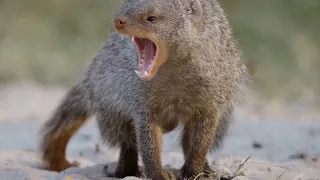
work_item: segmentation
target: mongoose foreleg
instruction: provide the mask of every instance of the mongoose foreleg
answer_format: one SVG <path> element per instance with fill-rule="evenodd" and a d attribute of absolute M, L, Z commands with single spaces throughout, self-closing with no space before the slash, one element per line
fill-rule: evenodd
<path fill-rule="evenodd" d="M 207 161 L 206 156 L 212 146 L 216 128 L 219 122 L 217 118 L 217 113 L 207 113 L 205 114 L 200 114 L 195 117 L 194 121 L 187 122 L 184 129 L 182 141 L 184 156 L 185 154 L 185 162 L 181 170 L 179 179 L 187 179 L 191 177 L 195 176 L 206 171 L 211 171 Z"/>
<path fill-rule="evenodd" d="M 162 170 L 161 156 L 162 146 L 162 137 L 163 133 L 160 125 L 153 115 L 149 115 L 136 122 L 136 127 L 137 137 L 139 144 L 139 149 L 144 165 L 146 177 L 150 178 L 154 180 L 165 180 L 176 179 L 172 172 Z"/>

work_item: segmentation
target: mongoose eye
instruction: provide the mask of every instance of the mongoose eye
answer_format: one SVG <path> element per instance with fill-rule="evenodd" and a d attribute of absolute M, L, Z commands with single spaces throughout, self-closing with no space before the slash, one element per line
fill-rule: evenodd
<path fill-rule="evenodd" d="M 149 16 L 147 19 L 147 21 L 151 22 L 157 19 L 155 16 Z"/>

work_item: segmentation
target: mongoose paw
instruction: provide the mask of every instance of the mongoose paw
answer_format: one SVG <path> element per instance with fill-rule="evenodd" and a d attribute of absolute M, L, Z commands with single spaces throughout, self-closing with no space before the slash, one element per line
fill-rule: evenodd
<path fill-rule="evenodd" d="M 60 168 L 62 168 L 61 171 L 62 171 L 69 168 L 75 167 L 79 167 L 80 165 L 81 164 L 77 161 L 74 161 L 70 163 L 70 162 L 67 161 L 63 164 L 65 165 Z"/>
<path fill-rule="evenodd" d="M 73 167 L 79 167 L 80 163 L 77 161 L 75 161 L 71 162 L 71 163 L 66 160 L 65 160 L 63 161 L 62 161 L 54 163 L 50 163 L 48 168 L 47 168 L 48 170 L 60 172 L 66 169 Z"/>
<path fill-rule="evenodd" d="M 204 174 L 209 176 L 213 174 L 215 174 L 215 173 L 210 167 L 208 163 L 206 163 L 205 166 L 204 170 Z"/>
<path fill-rule="evenodd" d="M 124 178 L 129 176 L 133 176 L 138 178 L 142 177 L 142 175 L 141 171 L 137 170 L 135 172 L 127 171 L 117 171 L 115 172 L 113 177 L 120 178 Z"/>
<path fill-rule="evenodd" d="M 79 167 L 80 166 L 80 162 L 76 161 L 74 161 L 70 163 L 70 167 Z"/>
<path fill-rule="evenodd" d="M 181 169 L 179 175 L 178 180 L 185 180 L 192 179 L 197 180 L 204 175 L 203 172 L 199 172 L 199 173 L 195 171 L 195 169 L 186 165 L 184 165 Z"/>
<path fill-rule="evenodd" d="M 107 175 L 109 177 L 120 178 L 124 178 L 130 176 L 138 177 L 138 178 L 142 177 L 142 172 L 138 169 L 135 170 L 127 168 L 128 169 L 121 168 L 117 168 L 115 172 L 113 173 L 109 173 L 107 172 L 108 166 L 106 165 L 104 169 L 104 171 Z"/>
<path fill-rule="evenodd" d="M 176 180 L 176 178 L 175 174 L 171 171 L 165 170 L 163 174 L 163 176 L 162 180 Z"/>
<path fill-rule="evenodd" d="M 204 178 L 212 177 L 210 176 L 215 174 L 215 173 L 210 167 L 208 163 L 206 161 L 203 172 L 197 173 L 196 174 L 194 170 L 192 169 L 194 168 L 191 168 L 185 165 L 181 168 L 179 177 L 178 179 L 180 180 L 191 179 L 189 178 L 193 179 L 197 179 L 201 177 L 206 177 Z"/>

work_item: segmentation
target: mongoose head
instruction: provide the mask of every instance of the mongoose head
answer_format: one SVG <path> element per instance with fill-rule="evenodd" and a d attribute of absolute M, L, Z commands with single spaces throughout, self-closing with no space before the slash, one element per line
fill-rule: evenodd
<path fill-rule="evenodd" d="M 122 34 L 130 37 L 134 43 L 139 57 L 139 64 L 136 71 L 140 78 L 147 80 L 151 80 L 157 73 L 160 66 L 169 59 L 174 59 L 178 56 L 180 57 L 188 53 L 187 47 L 190 46 L 190 42 L 195 33 L 196 24 L 200 21 L 202 13 L 202 8 L 199 0 L 125 0 L 122 5 L 114 20 L 114 26 L 115 30 Z"/>

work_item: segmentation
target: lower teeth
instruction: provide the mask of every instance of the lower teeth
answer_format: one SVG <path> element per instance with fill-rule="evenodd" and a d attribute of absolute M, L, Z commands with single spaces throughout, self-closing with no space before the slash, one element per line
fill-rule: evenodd
<path fill-rule="evenodd" d="M 143 71 L 145 72 L 135 70 L 135 72 L 140 78 L 144 78 L 144 77 L 148 76 L 149 73 L 147 71 Z"/>

